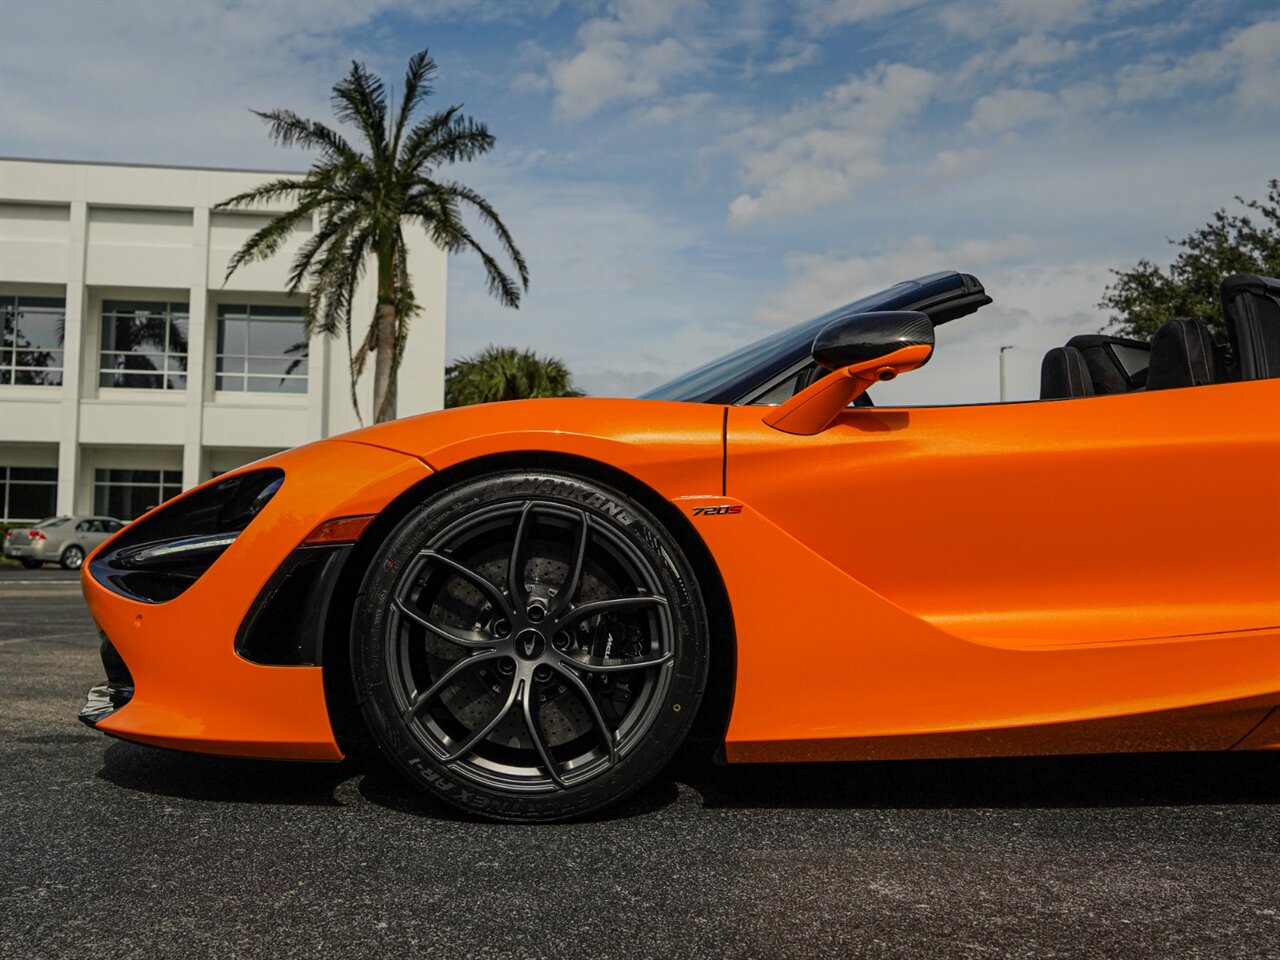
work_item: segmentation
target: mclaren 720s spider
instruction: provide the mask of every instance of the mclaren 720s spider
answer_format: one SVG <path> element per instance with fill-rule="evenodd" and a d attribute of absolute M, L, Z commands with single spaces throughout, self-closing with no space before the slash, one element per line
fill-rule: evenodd
<path fill-rule="evenodd" d="M 1280 748 L 1280 281 L 1235 275 L 1221 286 L 1229 344 L 1218 346 L 1198 322 L 1172 319 L 1148 342 L 1086 333 L 1044 356 L 1040 401 L 912 408 L 872 404 L 877 385 L 929 361 L 938 324 L 959 320 L 991 302 L 975 277 L 948 271 L 905 282 L 715 360 L 637 399 L 544 399 L 454 409 L 372 427 L 271 456 L 201 485 L 149 512 L 96 549 L 83 568 L 84 595 L 100 629 L 107 680 L 92 691 L 80 717 L 101 732 L 145 744 L 226 755 L 338 762 L 362 736 L 427 793 L 479 816 L 524 822 L 578 817 L 619 801 L 660 771 L 684 741 L 708 744 L 725 763 Z"/>

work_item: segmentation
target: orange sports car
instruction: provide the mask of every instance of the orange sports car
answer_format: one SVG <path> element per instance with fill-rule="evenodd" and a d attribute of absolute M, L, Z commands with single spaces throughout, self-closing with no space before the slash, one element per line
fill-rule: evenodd
<path fill-rule="evenodd" d="M 191 490 L 145 515 L 101 546 L 84 566 L 84 595 L 101 631 L 107 681 L 92 690 L 81 719 L 107 734 L 147 744 L 226 755 L 337 761 L 363 735 L 429 794 L 486 818 L 533 821 L 581 816 L 618 801 L 658 773 L 692 732 L 735 762 L 1280 748 L 1280 281 L 1248 276 L 1228 277 L 1222 289 L 1229 344 L 1222 349 L 1199 322 L 1171 319 L 1149 342 L 1082 334 L 1044 356 L 1041 401 L 918 408 L 873 406 L 876 385 L 928 362 L 936 329 L 992 302 L 973 276 L 943 272 L 898 285 L 739 350 L 636 399 L 537 400 L 456 409 L 372 427 L 266 458 Z"/>

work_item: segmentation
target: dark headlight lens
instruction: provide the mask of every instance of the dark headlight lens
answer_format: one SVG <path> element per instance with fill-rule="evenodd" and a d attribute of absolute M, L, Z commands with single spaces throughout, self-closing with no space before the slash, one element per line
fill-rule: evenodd
<path fill-rule="evenodd" d="M 284 474 L 279 468 L 265 468 L 212 483 L 171 505 L 163 505 L 129 526 L 90 565 L 91 576 L 114 591 L 144 602 L 160 603 L 177 597 L 203 575 L 266 505 L 283 484 Z"/>

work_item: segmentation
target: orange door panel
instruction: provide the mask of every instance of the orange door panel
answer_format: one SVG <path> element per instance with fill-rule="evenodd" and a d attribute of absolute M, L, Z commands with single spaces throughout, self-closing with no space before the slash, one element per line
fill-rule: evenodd
<path fill-rule="evenodd" d="M 1149 748 L 1225 747 L 1244 736 L 1275 702 L 1280 681 L 1280 380 L 1067 401 L 969 407 L 849 410 L 827 431 L 812 437 L 784 435 L 763 424 L 758 407 L 729 411 L 727 491 L 745 505 L 739 529 L 757 523 L 755 550 L 769 560 L 780 593 L 797 595 L 792 622 L 744 623 L 747 587 L 734 598 L 741 670 L 730 742 L 833 740 L 906 735 L 932 738 L 919 755 L 948 752 L 933 739 L 944 730 L 993 731 L 980 752 L 1003 752 L 1029 728 L 1059 727 L 1062 748 L 1096 749 L 1111 736 L 1065 725 L 1190 710 L 1195 718 L 1167 723 L 1186 732 L 1185 741 L 1153 738 Z M 829 662 L 848 667 L 844 691 L 826 675 L 791 692 L 767 681 L 753 689 L 752 675 L 760 631 L 772 631 L 778 644 L 824 648 Z M 852 744 L 839 755 L 864 755 Z"/>

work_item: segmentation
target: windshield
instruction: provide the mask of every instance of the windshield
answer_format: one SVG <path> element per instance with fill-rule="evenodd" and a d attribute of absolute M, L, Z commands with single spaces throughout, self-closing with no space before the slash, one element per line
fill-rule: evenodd
<path fill-rule="evenodd" d="M 764 338 L 699 367 L 641 395 L 641 399 L 696 402 L 738 402 L 743 395 L 772 375 L 809 356 L 814 338 L 829 323 L 853 314 L 888 309 L 902 309 L 918 300 L 924 287 L 944 279 L 959 278 L 957 274 L 944 272 L 901 283 Z"/>
<path fill-rule="evenodd" d="M 53 517 L 45 519 L 34 525 L 37 528 L 54 528 L 65 524 L 69 521 L 70 517 Z"/>

